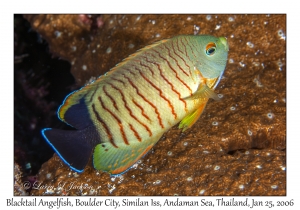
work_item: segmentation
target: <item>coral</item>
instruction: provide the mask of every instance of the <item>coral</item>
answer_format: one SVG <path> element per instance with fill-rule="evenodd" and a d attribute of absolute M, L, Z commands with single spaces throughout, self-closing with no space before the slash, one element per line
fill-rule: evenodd
<path fill-rule="evenodd" d="M 155 41 L 181 34 L 191 34 L 196 33 L 227 37 L 230 49 L 228 63 L 223 78 L 215 91 L 223 98 L 219 101 L 209 101 L 205 110 L 199 121 L 189 130 L 183 133 L 174 126 L 143 159 L 125 174 L 112 178 L 108 174 L 96 171 L 90 163 L 82 174 L 74 173 L 58 159 L 56 155 L 42 166 L 38 174 L 39 182 L 57 188 L 50 192 L 43 189 L 30 191 L 32 195 L 56 194 L 81 195 L 85 194 L 98 195 L 220 195 L 285 195 L 286 191 L 285 151 L 286 145 L 286 43 L 285 39 L 286 23 L 286 15 L 105 15 L 97 16 L 69 15 L 26 15 L 32 26 L 49 44 L 52 53 L 70 62 L 72 66 L 71 71 L 79 85 L 83 85 L 93 77 L 99 76 L 138 49 Z M 71 182 L 83 186 L 79 189 L 67 189 Z M 58 186 L 64 181 L 65 187 Z M 92 185 L 93 190 L 87 188 Z"/>
<path fill-rule="evenodd" d="M 24 186 L 22 180 L 22 172 L 19 165 L 16 163 L 14 163 L 14 196 L 21 196 L 28 195 L 28 194 L 24 188 Z"/>

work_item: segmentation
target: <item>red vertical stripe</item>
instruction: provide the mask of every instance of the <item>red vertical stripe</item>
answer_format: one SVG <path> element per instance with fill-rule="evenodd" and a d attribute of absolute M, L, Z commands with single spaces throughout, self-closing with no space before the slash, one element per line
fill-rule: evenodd
<path fill-rule="evenodd" d="M 122 137 L 125 144 L 129 145 L 129 143 L 125 134 L 121 120 L 110 110 L 105 106 L 103 102 L 101 97 L 99 95 L 98 99 L 103 109 L 107 111 L 118 123 Z"/>

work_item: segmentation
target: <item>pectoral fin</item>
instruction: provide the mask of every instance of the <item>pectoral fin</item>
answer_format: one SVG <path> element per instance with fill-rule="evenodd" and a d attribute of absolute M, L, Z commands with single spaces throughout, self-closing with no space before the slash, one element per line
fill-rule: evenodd
<path fill-rule="evenodd" d="M 220 99 L 216 93 L 210 88 L 206 85 L 201 85 L 195 93 L 193 93 L 193 95 L 186 98 L 184 99 L 207 99 L 211 98 L 215 100 L 219 100 Z"/>
<path fill-rule="evenodd" d="M 198 120 L 202 113 L 206 105 L 209 98 L 214 98 L 212 99 L 218 100 L 220 99 L 216 93 L 210 88 L 206 85 L 205 84 L 200 86 L 199 86 L 198 90 L 191 96 L 183 99 L 190 100 L 201 99 L 201 104 L 198 109 L 195 110 L 195 111 L 183 118 L 179 125 L 179 128 L 182 129 L 183 132 L 189 128 Z"/>
<path fill-rule="evenodd" d="M 183 132 L 189 128 L 192 127 L 193 124 L 198 120 L 202 113 L 206 105 L 207 101 L 207 99 L 200 107 L 189 115 L 187 116 L 183 119 L 182 120 L 179 125 L 179 128 L 182 129 Z"/>

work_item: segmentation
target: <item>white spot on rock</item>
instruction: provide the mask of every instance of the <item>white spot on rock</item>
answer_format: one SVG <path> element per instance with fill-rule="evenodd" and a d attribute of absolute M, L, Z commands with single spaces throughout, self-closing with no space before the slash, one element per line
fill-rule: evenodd
<path fill-rule="evenodd" d="M 205 191 L 203 188 L 202 190 L 200 190 L 199 194 L 202 195 L 206 192 Z"/>
<path fill-rule="evenodd" d="M 245 67 L 247 65 L 242 62 L 239 62 L 239 64 L 241 67 Z"/>
<path fill-rule="evenodd" d="M 214 126 L 217 126 L 219 124 L 217 123 L 219 122 L 216 121 L 212 122 L 213 127 Z"/>
<path fill-rule="evenodd" d="M 222 94 L 217 94 L 217 95 L 219 98 L 223 98 L 225 96 Z"/>
<path fill-rule="evenodd" d="M 141 17 L 141 15 L 139 15 L 136 19 L 136 21 L 139 21 Z"/>
<path fill-rule="evenodd" d="M 277 31 L 277 33 L 280 38 L 281 39 L 285 40 L 286 38 L 286 37 L 283 31 L 281 29 Z"/>
<path fill-rule="evenodd" d="M 277 189 L 279 187 L 276 185 L 271 185 L 272 190 L 273 189 Z"/>
<path fill-rule="evenodd" d="M 188 177 L 187 180 L 188 181 L 192 181 L 194 179 L 192 177 Z"/>
<path fill-rule="evenodd" d="M 132 168 L 134 169 L 137 169 L 138 165 L 136 162 L 133 166 L 132 164 Z"/>
<path fill-rule="evenodd" d="M 47 173 L 46 178 L 49 179 L 50 179 L 52 175 L 50 174 L 52 173 Z"/>
<path fill-rule="evenodd" d="M 200 26 L 194 25 L 194 35 L 197 35 L 198 34 L 200 30 Z"/>
<path fill-rule="evenodd" d="M 56 38 L 59 38 L 61 36 L 62 32 L 58 31 L 55 31 L 54 34 Z"/>
<path fill-rule="evenodd" d="M 52 195 L 50 194 L 54 194 L 54 190 L 52 189 L 47 188 L 45 192 L 43 193 L 47 195 L 47 194 Z"/>
<path fill-rule="evenodd" d="M 257 67 L 260 66 L 260 62 L 256 62 L 256 61 L 252 63 L 253 65 Z"/>
<path fill-rule="evenodd" d="M 270 119 L 273 119 L 274 115 L 274 114 L 270 112 L 271 113 L 267 113 L 267 117 Z"/>
<path fill-rule="evenodd" d="M 106 51 L 107 55 L 108 54 L 112 52 L 112 48 L 110 47 L 108 47 Z"/>
<path fill-rule="evenodd" d="M 219 30 L 221 26 L 222 25 L 216 25 L 215 30 Z"/>
<path fill-rule="evenodd" d="M 254 46 L 254 44 L 250 42 L 248 42 L 246 43 L 248 47 L 253 48 Z"/>
<path fill-rule="evenodd" d="M 83 65 L 82 68 L 85 72 L 87 70 L 87 66 L 85 65 Z"/>
<path fill-rule="evenodd" d="M 122 182 L 124 179 L 123 175 L 120 175 L 118 176 L 119 178 L 118 184 L 122 183 Z"/>
<path fill-rule="evenodd" d="M 259 81 L 259 78 L 254 78 L 253 82 L 257 84 L 255 85 L 258 87 L 263 87 L 262 83 Z"/>
<path fill-rule="evenodd" d="M 220 165 L 219 167 L 218 165 L 214 167 L 214 170 L 219 170 L 220 169 Z"/>
<path fill-rule="evenodd" d="M 89 195 L 93 195 L 95 193 L 95 189 L 92 189 L 89 191 Z"/>
<path fill-rule="evenodd" d="M 283 62 L 282 64 L 281 60 L 278 60 L 277 63 L 278 66 L 280 71 L 282 71 Z"/>
<path fill-rule="evenodd" d="M 206 17 L 206 21 L 207 19 L 208 21 L 211 20 L 211 15 L 207 15 Z"/>
<path fill-rule="evenodd" d="M 234 20 L 234 18 L 233 17 L 229 17 L 228 20 L 229 22 L 233 22 Z"/>
<path fill-rule="evenodd" d="M 152 184 L 159 185 L 161 182 L 161 180 L 157 180 Z"/>
<path fill-rule="evenodd" d="M 110 194 L 116 189 L 116 188 L 115 184 L 111 185 L 112 184 L 108 184 L 108 189 L 110 190 L 108 190 Z"/>
<path fill-rule="evenodd" d="M 131 43 L 128 45 L 128 48 L 132 49 L 132 47 L 133 49 L 135 45 Z"/>

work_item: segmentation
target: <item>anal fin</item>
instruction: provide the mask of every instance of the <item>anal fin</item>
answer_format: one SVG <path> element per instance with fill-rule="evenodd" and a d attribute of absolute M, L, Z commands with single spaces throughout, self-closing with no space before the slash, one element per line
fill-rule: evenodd
<path fill-rule="evenodd" d="M 117 144 L 117 148 L 111 144 L 107 142 L 108 143 L 101 143 L 96 146 L 94 150 L 93 159 L 94 167 L 98 170 L 105 171 L 113 175 L 117 175 L 123 173 L 128 169 L 137 161 L 147 153 L 155 144 L 160 138 L 163 134 L 159 134 L 154 137 L 149 138 L 151 139 L 146 139 L 141 142 L 132 143 L 129 145 L 122 143 Z"/>

